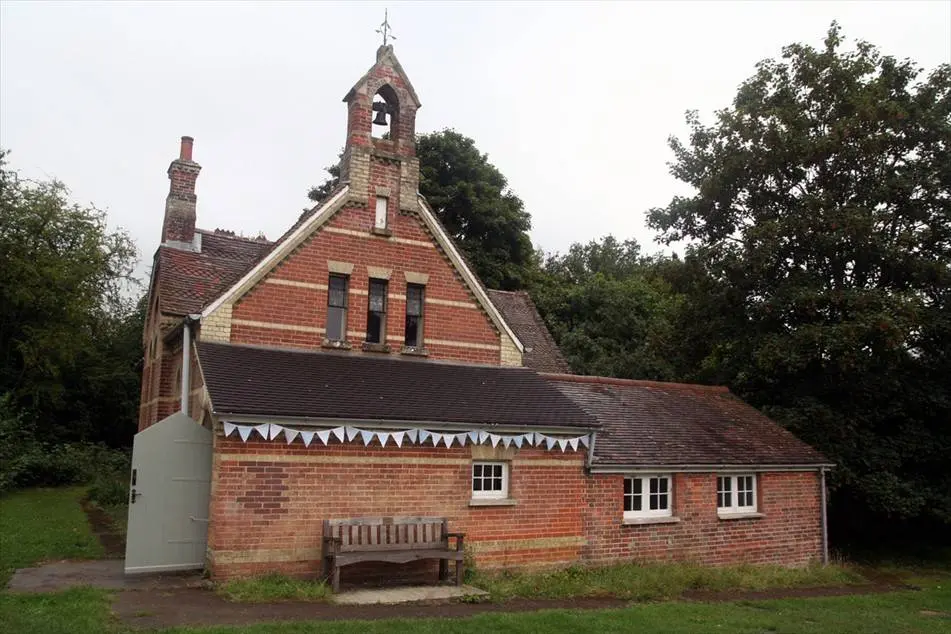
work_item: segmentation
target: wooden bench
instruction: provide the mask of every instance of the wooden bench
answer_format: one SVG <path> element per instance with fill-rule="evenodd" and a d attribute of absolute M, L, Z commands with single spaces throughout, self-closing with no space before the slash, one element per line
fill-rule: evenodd
<path fill-rule="evenodd" d="M 402 563 L 425 559 L 439 559 L 439 581 L 448 580 L 448 560 L 455 560 L 455 585 L 461 585 L 464 571 L 463 533 L 449 533 L 446 518 L 416 517 L 386 517 L 325 520 L 323 524 L 323 573 L 330 581 L 334 593 L 339 591 L 340 567 L 359 562 L 372 561 Z M 450 538 L 455 538 L 454 549 L 449 546 Z"/>

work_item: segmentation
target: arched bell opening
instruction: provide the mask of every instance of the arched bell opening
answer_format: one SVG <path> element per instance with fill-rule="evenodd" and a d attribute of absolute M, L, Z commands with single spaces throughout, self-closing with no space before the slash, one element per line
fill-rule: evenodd
<path fill-rule="evenodd" d="M 384 84 L 373 97 L 371 134 L 374 139 L 396 140 L 398 136 L 399 108 L 399 101 L 395 91 L 389 84 Z"/>

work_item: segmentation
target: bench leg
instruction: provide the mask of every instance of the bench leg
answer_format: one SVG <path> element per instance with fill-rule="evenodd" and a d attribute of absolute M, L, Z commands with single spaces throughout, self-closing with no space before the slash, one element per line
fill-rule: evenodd
<path fill-rule="evenodd" d="M 461 560 L 457 560 L 455 568 L 455 582 L 457 586 L 461 586 L 463 581 L 464 571 L 464 562 Z"/>
<path fill-rule="evenodd" d="M 331 585 L 333 593 L 338 593 L 340 586 L 340 566 L 334 560 L 332 571 L 332 578 Z"/>
<path fill-rule="evenodd" d="M 443 582 L 448 580 L 448 560 L 444 559 L 439 559 L 439 581 Z"/>

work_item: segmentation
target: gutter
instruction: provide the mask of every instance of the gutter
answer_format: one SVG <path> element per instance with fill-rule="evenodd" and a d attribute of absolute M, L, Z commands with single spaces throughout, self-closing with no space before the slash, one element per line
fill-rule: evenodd
<path fill-rule="evenodd" d="M 829 564 L 829 558 L 828 528 L 827 505 L 826 477 L 826 466 L 819 467 L 820 481 L 820 511 L 822 560 L 822 564 Z"/>
<path fill-rule="evenodd" d="M 819 464 L 814 463 L 810 464 L 649 464 L 592 466 L 591 473 L 619 474 L 628 474 L 640 472 L 649 473 L 656 473 L 661 471 L 682 472 L 702 472 L 721 471 L 728 472 L 771 471 L 775 472 L 792 471 L 814 471 L 818 469 L 828 469 L 834 467 L 834 464 Z"/>
<path fill-rule="evenodd" d="M 200 321 L 200 315 L 193 314 L 185 317 L 182 323 L 183 333 L 182 356 L 181 402 L 181 412 L 187 416 L 189 413 L 190 378 L 192 337 L 191 324 Z"/>

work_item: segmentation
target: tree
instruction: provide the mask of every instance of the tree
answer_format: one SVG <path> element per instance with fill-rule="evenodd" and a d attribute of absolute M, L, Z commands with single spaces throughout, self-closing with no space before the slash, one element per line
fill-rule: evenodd
<path fill-rule="evenodd" d="M 833 23 L 821 50 L 800 43 L 783 48 L 782 59 L 761 61 L 754 76 L 742 84 L 731 107 L 718 112 L 713 125 L 703 125 L 696 113 L 688 113 L 689 143 L 671 139 L 673 176 L 697 189 L 694 196 L 674 198 L 667 207 L 650 211 L 649 222 L 666 241 L 689 240 L 695 257 L 734 312 L 718 326 L 717 340 L 699 363 L 836 461 L 836 509 L 862 509 L 850 517 L 864 523 L 868 518 L 923 519 L 951 523 L 951 249 L 951 66 L 942 65 L 926 76 L 912 61 L 883 56 L 873 45 L 860 41 L 854 50 L 844 50 L 840 28 Z"/>
<path fill-rule="evenodd" d="M 141 331 L 129 292 L 137 250 L 126 232 L 109 232 L 104 211 L 70 203 L 63 183 L 26 181 L 4 166 L 6 153 L 0 153 L 0 394 L 12 400 L 12 406 L 30 418 L 41 438 L 68 440 L 129 440 L 135 428 L 135 407 L 128 404 L 136 400 Z"/>
<path fill-rule="evenodd" d="M 534 263 L 533 250 L 528 232 L 532 224 L 522 202 L 509 188 L 506 178 L 476 147 L 473 140 L 453 130 L 444 131 L 417 136 L 417 155 L 420 161 L 420 190 L 450 235 L 461 249 L 479 277 L 490 288 L 513 290 L 525 287 L 531 279 Z M 308 197 L 318 203 L 327 196 L 339 180 L 339 165 L 326 168 L 331 177 L 322 184 L 311 188 Z"/>

